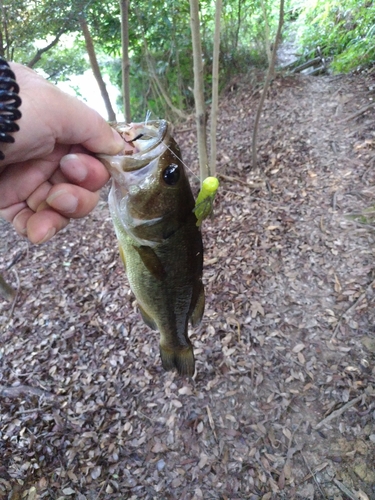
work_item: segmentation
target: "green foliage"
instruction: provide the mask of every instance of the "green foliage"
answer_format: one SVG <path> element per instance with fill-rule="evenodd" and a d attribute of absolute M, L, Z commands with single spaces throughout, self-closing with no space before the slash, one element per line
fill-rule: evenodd
<path fill-rule="evenodd" d="M 24 63 L 30 62 L 39 50 L 46 47 L 60 34 L 58 44 L 43 54 L 34 67 L 39 67 L 54 81 L 69 79 L 70 75 L 83 73 L 88 65 L 79 25 L 79 15 L 84 14 L 88 23 L 102 71 L 108 73 L 112 82 L 121 89 L 121 33 L 119 0 L 64 0 L 2 0 L 4 5 L 2 13 L 2 36 L 0 40 L 0 51 L 8 57 Z M 193 94 L 193 73 L 189 2 L 182 2 L 178 0 L 130 0 L 129 22 L 131 102 L 134 120 L 143 118 L 149 109 L 155 117 L 175 118 L 163 95 L 167 95 L 174 107 L 191 112 L 194 103 Z M 253 66 L 263 66 L 267 64 L 266 55 L 265 22 L 260 0 L 227 0 L 223 6 L 220 63 L 220 84 L 222 89 L 236 74 L 250 71 Z M 204 64 L 206 95 L 210 97 L 211 81 L 215 1 L 211 0 L 201 0 L 200 7 L 202 45 Z M 263 0 L 272 38 L 276 32 L 279 0 Z"/>
<path fill-rule="evenodd" d="M 55 38 L 59 35 L 77 30 L 78 24 L 78 15 L 90 0 L 73 2 L 61 2 L 61 0 L 2 0 L 1 19 L 1 24 L 0 53 L 9 59 L 13 59 L 25 63 L 34 56 L 37 49 L 47 45 Z"/>
<path fill-rule="evenodd" d="M 367 66 L 375 61 L 375 2 L 371 0 L 345 0 L 316 0 L 313 4 L 303 8 L 297 22 L 299 27 L 298 31 L 303 49 L 308 50 L 321 46 L 324 55 L 332 60 L 331 68 L 338 72 L 344 72 Z"/>
<path fill-rule="evenodd" d="M 73 75 L 80 75 L 90 68 L 84 44 L 79 34 L 75 33 L 70 37 L 69 43 L 62 40 L 63 47 L 53 47 L 39 65 L 48 76 L 48 79 L 55 83 L 68 80 Z"/>

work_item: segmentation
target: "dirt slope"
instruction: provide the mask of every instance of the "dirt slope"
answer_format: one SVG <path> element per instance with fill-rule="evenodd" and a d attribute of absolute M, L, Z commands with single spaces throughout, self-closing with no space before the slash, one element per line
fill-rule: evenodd
<path fill-rule="evenodd" d="M 270 90 L 261 122 L 259 161 L 260 171 L 250 171 L 250 138 L 259 94 L 250 83 L 238 82 L 222 97 L 219 133 L 219 172 L 224 175 L 215 218 L 204 225 L 206 312 L 202 325 L 191 334 L 197 360 L 197 373 L 194 381 L 161 371 L 157 335 L 142 324 L 119 261 L 107 206 L 104 200 L 89 218 L 74 223 L 47 245 L 29 247 L 3 223 L 0 271 L 14 261 L 21 287 L 14 310 L 0 302 L 0 498 L 55 499 L 295 499 L 375 499 L 375 438 L 374 227 L 362 218 L 360 224 L 350 216 L 372 205 L 375 191 L 374 131 L 375 116 L 373 107 L 355 119 L 350 116 L 372 103 L 374 83 L 368 76 L 344 76 L 279 78 Z M 183 124 L 177 134 L 187 164 L 196 172 L 194 131 Z M 16 281 L 11 270 L 5 276 Z"/>

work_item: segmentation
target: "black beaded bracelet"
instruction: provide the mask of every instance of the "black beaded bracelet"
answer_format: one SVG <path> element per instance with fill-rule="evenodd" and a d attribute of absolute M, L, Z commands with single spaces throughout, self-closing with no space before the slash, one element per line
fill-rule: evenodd
<path fill-rule="evenodd" d="M 0 57 L 0 142 L 13 143 L 15 139 L 10 134 L 19 130 L 19 126 L 14 122 L 21 118 L 21 111 L 18 109 L 21 104 L 21 99 L 18 94 L 19 92 L 19 87 L 15 80 L 15 76 L 8 63 L 4 59 Z M 5 157 L 2 151 L 0 151 L 0 160 L 3 160 Z"/>

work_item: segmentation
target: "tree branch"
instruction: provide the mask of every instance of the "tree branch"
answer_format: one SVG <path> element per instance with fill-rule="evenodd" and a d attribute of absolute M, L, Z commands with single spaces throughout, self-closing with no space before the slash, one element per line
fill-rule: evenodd
<path fill-rule="evenodd" d="M 65 25 L 59 32 L 56 36 L 52 42 L 45 47 L 41 49 L 38 49 L 35 55 L 27 65 L 29 68 L 33 68 L 37 62 L 41 59 L 42 55 L 53 47 L 57 45 L 61 37 L 64 33 L 66 28 L 65 29 Z"/>
<path fill-rule="evenodd" d="M 280 0 L 279 21 L 278 27 L 275 39 L 272 55 L 267 74 L 266 79 L 260 101 L 258 107 L 254 127 L 252 143 L 252 168 L 255 169 L 257 164 L 257 136 L 259 123 L 261 114 L 268 89 L 274 70 L 276 58 L 276 54 L 278 45 L 280 39 L 284 18 L 284 0 Z"/>

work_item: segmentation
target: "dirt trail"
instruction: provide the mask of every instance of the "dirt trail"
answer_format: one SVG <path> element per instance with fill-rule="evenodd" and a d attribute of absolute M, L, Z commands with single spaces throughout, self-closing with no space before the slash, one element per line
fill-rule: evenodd
<path fill-rule="evenodd" d="M 252 125 L 259 95 L 250 84 L 236 82 L 236 90 L 222 97 L 219 133 L 219 172 L 239 181 L 222 180 L 215 220 L 204 225 L 205 249 L 206 315 L 200 328 L 191 333 L 197 360 L 197 376 L 192 382 L 161 371 L 156 335 L 141 323 L 120 264 L 107 207 L 104 201 L 88 219 L 74 223 L 49 244 L 25 250 L 25 243 L 15 237 L 10 227 L 2 230 L 9 250 L 1 255 L 0 271 L 19 254 L 22 260 L 16 265 L 21 284 L 18 302 L 9 320 L 9 306 L 0 302 L 0 385 L 0 499 L 15 491 L 13 498 L 32 498 L 123 499 L 318 499 L 375 498 L 375 435 L 374 230 L 372 224 L 355 222 L 348 214 L 358 213 L 373 204 L 375 179 L 373 109 L 353 120 L 347 118 L 373 101 L 369 77 L 359 76 L 278 78 L 269 92 L 261 122 L 259 161 L 262 173 L 250 171 Z M 184 125 L 177 134 L 186 162 L 196 170 L 194 133 Z M 25 396 L 9 394 L 9 385 L 25 385 Z M 47 392 L 43 398 L 34 388 Z"/>

